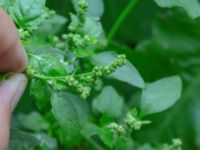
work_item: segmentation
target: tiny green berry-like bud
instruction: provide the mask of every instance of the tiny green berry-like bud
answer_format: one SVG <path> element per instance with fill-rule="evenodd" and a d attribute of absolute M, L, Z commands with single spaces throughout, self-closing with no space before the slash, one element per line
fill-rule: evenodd
<path fill-rule="evenodd" d="M 99 77 L 103 75 L 104 67 L 98 66 L 97 66 L 93 68 L 93 72 L 95 75 L 95 76 Z"/>
<path fill-rule="evenodd" d="M 72 24 L 71 23 L 68 27 L 68 30 L 72 32 L 74 32 L 76 30 L 76 26 Z"/>
<path fill-rule="evenodd" d="M 173 139 L 173 145 L 177 147 L 181 146 L 182 145 L 182 141 L 179 139 Z"/>
<path fill-rule="evenodd" d="M 119 55 L 117 58 L 118 65 L 121 66 L 125 64 L 126 64 L 126 55 L 122 54 L 123 55 Z"/>
<path fill-rule="evenodd" d="M 57 43 L 59 40 L 60 39 L 56 36 L 54 36 L 52 40 L 54 42 L 52 43 Z"/>
<path fill-rule="evenodd" d="M 79 0 L 79 3 L 78 4 L 81 9 L 86 10 L 88 7 L 87 2 L 86 4 L 85 0 Z"/>
<path fill-rule="evenodd" d="M 63 34 L 62 37 L 65 41 L 68 37 L 68 35 L 67 34 Z"/>
<path fill-rule="evenodd" d="M 125 135 L 126 133 L 125 128 L 121 125 L 118 124 L 114 122 L 112 123 L 111 123 L 106 127 L 112 130 L 111 131 L 113 132 L 113 134 L 121 135 Z"/>

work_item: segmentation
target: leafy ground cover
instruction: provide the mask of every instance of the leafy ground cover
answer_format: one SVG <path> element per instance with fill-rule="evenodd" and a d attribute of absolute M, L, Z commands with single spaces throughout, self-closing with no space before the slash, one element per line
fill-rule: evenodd
<path fill-rule="evenodd" d="M 200 79 L 199 75 L 200 69 L 200 46 L 199 42 L 200 38 L 200 4 L 198 0 L 132 0 L 128 1 L 98 0 L 62 0 L 58 1 L 32 0 L 0 0 L 0 4 L 7 12 L 16 24 L 19 35 L 29 58 L 29 64 L 24 73 L 29 77 L 29 84 L 21 101 L 14 114 L 11 132 L 10 150 L 66 150 L 86 150 L 90 149 L 99 150 L 193 150 L 200 150 L 200 108 L 199 95 Z M 0 75 L 1 80 L 6 79 L 9 74 Z"/>

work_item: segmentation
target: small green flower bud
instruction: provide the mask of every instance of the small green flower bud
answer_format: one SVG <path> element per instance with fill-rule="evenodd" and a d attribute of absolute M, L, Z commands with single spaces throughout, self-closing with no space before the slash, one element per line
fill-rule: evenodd
<path fill-rule="evenodd" d="M 110 130 L 114 133 L 113 134 L 121 135 L 125 135 L 126 133 L 125 128 L 123 126 L 113 122 L 114 123 L 110 123 L 107 127 L 110 129 L 112 129 Z"/>
<path fill-rule="evenodd" d="M 173 145 L 176 147 L 180 147 L 182 145 L 182 141 L 179 139 L 173 139 Z"/>
<path fill-rule="evenodd" d="M 60 39 L 56 36 L 54 36 L 52 40 L 53 43 L 57 43 L 59 40 Z"/>
<path fill-rule="evenodd" d="M 62 37 L 64 40 L 67 40 L 68 36 L 67 34 L 63 34 Z"/>

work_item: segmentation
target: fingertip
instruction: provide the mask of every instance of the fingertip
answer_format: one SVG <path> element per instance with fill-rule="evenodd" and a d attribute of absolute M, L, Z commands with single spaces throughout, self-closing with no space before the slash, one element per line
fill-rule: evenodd
<path fill-rule="evenodd" d="M 0 99 L 1 103 L 10 105 L 13 110 L 22 95 L 26 87 L 28 80 L 27 82 L 27 78 L 24 74 L 20 73 L 15 73 L 17 74 L 14 74 L 6 80 L 1 83 L 0 86 Z M 2 107 L 1 105 L 0 107 Z"/>
<path fill-rule="evenodd" d="M 0 9 L 0 51 L 0 73 L 5 72 L 20 72 L 24 71 L 28 62 L 28 59 L 24 48 L 22 45 L 17 32 L 16 29 L 16 28 L 10 17 L 5 13 L 3 9 Z"/>

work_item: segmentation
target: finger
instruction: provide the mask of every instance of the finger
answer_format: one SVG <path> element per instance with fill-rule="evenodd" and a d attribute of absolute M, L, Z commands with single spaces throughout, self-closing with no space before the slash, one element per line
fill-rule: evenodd
<path fill-rule="evenodd" d="M 11 71 L 14 72 L 20 72 L 24 70 L 26 66 L 27 62 L 27 57 L 25 53 L 25 51 L 20 41 L 17 33 L 16 28 L 14 24 L 8 15 L 4 12 L 2 8 L 0 8 L 0 65 L 0 73 L 5 72 Z"/>
<path fill-rule="evenodd" d="M 27 79 L 26 79 L 25 75 L 21 74 L 16 74 L 9 78 L 8 80 L 4 81 L 0 84 L 0 150 L 6 150 L 9 142 L 9 134 L 11 117 L 12 111 L 15 107 L 19 100 L 22 94 L 23 93 L 27 83 Z"/>

